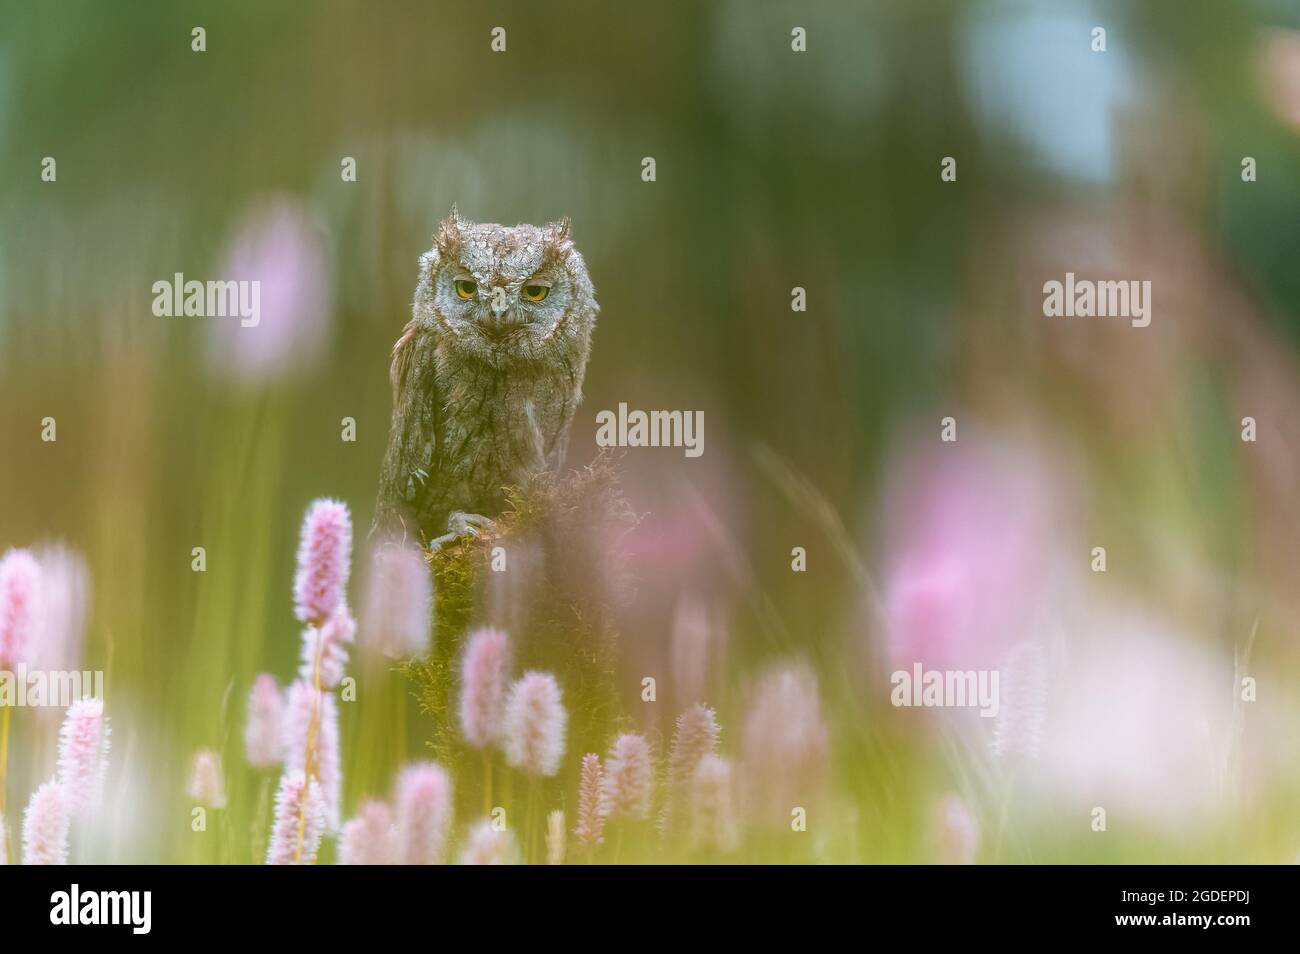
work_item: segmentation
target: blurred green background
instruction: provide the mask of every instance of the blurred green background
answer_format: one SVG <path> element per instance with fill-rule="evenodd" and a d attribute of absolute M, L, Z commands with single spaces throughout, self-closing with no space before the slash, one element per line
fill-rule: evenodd
<path fill-rule="evenodd" d="M 1296 343 L 1300 322 L 1300 10 L 1296 3 L 731 2 L 87 3 L 0 3 L 0 549 L 60 538 L 85 554 L 94 584 L 86 663 L 107 670 L 119 793 L 135 807 L 92 856 L 118 861 L 213 860 L 215 848 L 190 836 L 184 786 L 195 747 L 223 747 L 244 816 L 254 784 L 241 775 L 242 704 L 255 672 L 290 677 L 299 650 L 290 594 L 298 525 L 308 501 L 326 494 L 350 503 L 360 538 L 369 520 L 390 410 L 386 356 L 408 315 L 417 259 L 452 202 L 471 221 L 542 222 L 569 215 L 602 306 L 570 463 L 592 458 L 598 408 L 703 409 L 707 452 L 696 461 L 668 449 L 631 451 L 624 462 L 628 499 L 647 519 L 631 543 L 640 587 L 621 629 L 621 687 L 635 722 L 663 741 L 681 698 L 648 709 L 636 700 L 642 674 L 668 675 L 670 634 L 685 598 L 726 620 L 728 665 L 714 684 L 727 749 L 747 674 L 766 660 L 798 652 L 816 665 L 833 730 L 836 790 L 854 837 L 829 839 L 828 860 L 920 860 L 928 798 L 953 787 L 979 802 L 962 757 L 887 705 L 886 628 L 865 594 L 889 587 L 897 461 L 953 413 L 966 434 L 998 433 L 1055 458 L 1076 484 L 1062 506 L 1083 538 L 1111 549 L 1105 596 L 1153 608 L 1188 645 L 1228 660 L 1254 626 L 1256 667 L 1269 676 L 1245 787 L 1190 833 L 1132 821 L 1103 841 L 1047 811 L 1005 860 L 1292 860 L 1300 849 L 1295 723 L 1300 437 Z M 282 272 L 284 320 L 263 308 L 263 328 L 151 314 L 155 280 L 224 278 L 231 261 Z M 1041 316 L 1041 283 L 1068 270 L 1154 280 L 1153 326 L 1057 324 Z M 344 710 L 346 802 L 384 791 L 400 758 L 418 755 L 429 732 L 395 673 L 374 676 L 396 727 L 359 767 L 348 764 L 358 717 Z M 50 764 L 49 729 L 18 715 L 9 817 Z M 1258 446 L 1237 439 L 1244 414 L 1259 418 Z M 789 571 L 794 545 L 809 551 L 807 574 Z M 1241 182 L 1241 157 L 1257 159 L 1258 182 Z M 193 546 L 207 548 L 207 573 L 190 571 Z M 507 52 L 489 50 L 492 27 L 507 28 Z M 1108 29 L 1105 54 L 1088 47 L 1094 25 Z M 940 181 L 942 157 L 957 158 L 957 182 Z M 808 52 L 791 52 L 792 27 L 807 29 Z M 41 442 L 42 418 L 56 418 L 58 442 Z M 357 182 L 340 180 L 342 157 L 356 158 Z M 790 311 L 794 286 L 807 289 L 807 312 Z M 340 440 L 342 418 L 356 418 L 357 441 Z M 57 159 L 57 182 L 40 180 L 45 156 Z M 206 29 L 206 53 L 190 50 L 194 26 Z M 644 156 L 656 158 L 657 181 L 641 181 Z M 1083 610 L 1052 624 L 1069 633 Z"/>

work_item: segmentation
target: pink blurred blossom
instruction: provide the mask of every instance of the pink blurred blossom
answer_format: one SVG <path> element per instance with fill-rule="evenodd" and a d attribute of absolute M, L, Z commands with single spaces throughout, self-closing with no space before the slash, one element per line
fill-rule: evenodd
<path fill-rule="evenodd" d="M 66 865 L 68 860 L 68 842 L 70 818 L 65 798 L 63 786 L 53 779 L 41 785 L 32 795 L 24 815 L 23 830 L 23 865 Z"/>
<path fill-rule="evenodd" d="M 766 824 L 787 821 L 792 807 L 803 806 L 820 795 L 828 773 L 829 749 L 829 731 L 824 720 L 816 675 L 806 663 L 779 663 L 764 671 L 753 688 L 743 730 L 743 775 L 748 809 Z"/>
<path fill-rule="evenodd" d="M 606 758 L 601 786 L 600 813 L 607 818 L 624 817 L 638 819 L 646 818 L 650 811 L 653 792 L 653 768 L 649 743 L 642 735 L 625 732 L 614 741 Z"/>
<path fill-rule="evenodd" d="M 85 560 L 79 552 L 63 544 L 51 544 L 40 547 L 35 554 L 40 566 L 42 589 L 43 623 L 39 638 L 34 640 L 29 655 L 29 669 L 48 672 L 61 672 L 81 669 L 82 652 L 91 594 L 91 579 Z"/>
<path fill-rule="evenodd" d="M 330 618 L 346 597 L 345 591 L 349 575 L 352 535 L 350 515 L 346 504 L 336 500 L 321 498 L 311 502 L 303 521 L 297 560 L 298 564 L 295 582 L 295 611 L 298 619 L 304 623 L 320 624 Z"/>
<path fill-rule="evenodd" d="M 284 747 L 283 723 L 284 701 L 278 684 L 274 676 L 264 673 L 258 675 L 250 692 L 245 733 L 245 743 L 248 762 L 252 767 L 262 769 L 279 765 L 283 759 Z"/>
<path fill-rule="evenodd" d="M 671 641 L 671 659 L 674 697 L 682 704 L 699 702 L 705 698 L 707 686 L 721 663 L 727 639 L 725 624 L 721 611 L 697 597 L 687 594 L 680 596 L 674 611 Z"/>
<path fill-rule="evenodd" d="M 333 694 L 318 690 L 300 678 L 289 687 L 285 709 L 284 764 L 286 772 L 307 770 L 307 751 L 310 743 L 312 775 L 319 782 L 328 832 L 336 832 L 339 826 L 342 778 L 339 744 L 339 725 L 337 704 Z"/>
<path fill-rule="evenodd" d="M 486 627 L 471 634 L 463 658 L 461 670 L 460 719 L 463 736 L 473 748 L 483 748 L 496 743 L 502 737 L 509 649 L 507 635 L 499 630 Z"/>
<path fill-rule="evenodd" d="M 558 772 L 564 754 L 567 714 L 562 702 L 561 690 L 554 676 L 549 673 L 532 671 L 526 673 L 511 688 L 506 700 L 503 719 L 504 748 L 507 761 L 511 766 L 532 775 L 553 776 Z"/>
<path fill-rule="evenodd" d="M 497 831 L 489 821 L 481 821 L 473 826 L 470 830 L 460 857 L 460 865 L 502 865 L 517 864 L 519 860 L 519 853 L 513 834 L 508 829 Z"/>
<path fill-rule="evenodd" d="M 219 754 L 210 749 L 201 749 L 194 755 L 188 792 L 191 798 L 196 805 L 222 810 L 226 805 L 225 786 L 221 758 Z"/>
<path fill-rule="evenodd" d="M 347 647 L 353 642 L 356 631 L 356 623 L 346 605 L 340 604 L 323 624 L 306 626 L 303 635 L 300 656 L 299 678 L 314 683 L 318 674 L 320 687 L 329 691 L 337 688 L 344 678 L 348 656 Z"/>
<path fill-rule="evenodd" d="M 59 751 L 59 781 L 63 788 L 67 810 L 76 817 L 88 817 L 101 803 L 110 742 L 110 727 L 104 713 L 104 702 L 99 699 L 78 700 L 68 709 L 60 730 Z"/>
<path fill-rule="evenodd" d="M 1032 636 L 1050 597 L 1056 553 L 1067 546 L 1052 488 L 1056 479 L 1036 454 L 1022 447 L 966 432 L 956 444 L 933 442 L 905 453 L 896 466 L 886 498 L 888 563 L 884 600 L 888 659 L 893 669 L 908 669 L 917 661 L 934 670 L 995 669 L 1011 646 Z"/>
<path fill-rule="evenodd" d="M 340 824 L 342 793 L 342 779 L 339 717 L 337 703 L 333 694 L 323 693 L 322 698 L 320 739 L 317 755 L 317 774 L 325 802 L 327 830 L 332 833 L 337 832 Z"/>
<path fill-rule="evenodd" d="M 435 763 L 425 762 L 412 764 L 403 769 L 398 779 L 394 801 L 401 863 L 408 865 L 434 865 L 442 861 L 452 817 L 452 781 L 443 768 Z"/>
<path fill-rule="evenodd" d="M 29 551 L 9 550 L 0 561 L 0 669 L 13 670 L 21 663 L 27 664 L 36 650 L 34 643 L 43 626 L 42 603 L 42 586 L 40 565 Z"/>
<path fill-rule="evenodd" d="M 428 653 L 432 631 L 433 577 L 420 550 L 413 545 L 384 542 L 372 549 L 362 607 L 362 635 L 363 649 L 375 651 L 391 658 L 419 658 Z"/>
<path fill-rule="evenodd" d="M 286 771 L 282 776 L 275 803 L 273 828 L 267 851 L 267 865 L 313 864 L 316 858 L 325 826 L 325 805 L 319 787 L 314 779 L 307 779 L 302 771 Z"/>
<path fill-rule="evenodd" d="M 1068 677 L 1054 681 L 1034 782 L 1046 797 L 1084 813 L 1099 805 L 1111 813 L 1177 832 L 1225 807 L 1219 801 L 1230 737 L 1234 681 L 1232 660 L 1144 609 L 1102 604 L 1069 635 Z M 1256 772 L 1268 771 L 1268 762 L 1260 760 Z"/>
<path fill-rule="evenodd" d="M 305 681 L 300 679 L 294 681 L 286 691 L 283 723 L 283 742 L 282 746 L 285 762 L 300 770 L 304 769 L 307 749 L 313 742 L 314 723 L 319 717 L 319 697 L 323 694 Z"/>
<path fill-rule="evenodd" d="M 367 800 L 360 806 L 357 816 L 346 823 L 342 828 L 339 845 L 339 865 L 391 865 L 396 863 L 398 855 L 397 849 L 396 832 L 388 806 L 383 801 Z"/>
<path fill-rule="evenodd" d="M 594 753 L 588 753 L 582 758 L 579 788 L 579 802 L 575 836 L 580 845 L 587 849 L 593 849 L 602 843 L 605 819 L 600 809 L 603 772 L 599 756 Z"/>
<path fill-rule="evenodd" d="M 331 330 L 331 303 L 328 244 L 322 227 L 302 203 L 284 195 L 261 200 L 245 217 L 229 243 L 219 273 L 210 277 L 214 280 L 259 282 L 259 323 L 245 328 L 239 318 L 215 319 L 209 322 L 209 366 L 213 371 L 231 379 L 253 384 L 317 365 L 326 352 Z"/>
<path fill-rule="evenodd" d="M 670 748 L 668 770 L 668 795 L 660 825 L 665 832 L 672 830 L 678 821 L 677 814 L 685 809 L 689 801 L 696 768 L 701 759 L 716 752 L 720 731 L 713 708 L 697 703 L 678 716 Z"/>
<path fill-rule="evenodd" d="M 706 705 L 698 703 L 690 707 L 677 718 L 669 755 L 669 786 L 688 785 L 700 760 L 716 751 L 720 731 L 714 710 Z"/>

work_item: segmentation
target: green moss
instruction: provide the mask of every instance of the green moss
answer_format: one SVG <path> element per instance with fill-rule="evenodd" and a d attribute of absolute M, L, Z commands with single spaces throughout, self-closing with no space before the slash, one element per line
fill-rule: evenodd
<path fill-rule="evenodd" d="M 481 806 L 482 754 L 467 748 L 460 737 L 457 714 L 458 670 L 467 635 L 475 627 L 493 625 L 510 634 L 515 676 L 530 668 L 553 672 L 560 683 L 569 717 L 566 765 L 558 779 L 546 782 L 545 798 L 553 804 L 575 784 L 580 756 L 587 751 L 602 751 L 626 720 L 614 677 L 617 609 L 630 598 L 632 585 L 623 554 L 624 538 L 639 522 L 620 489 L 618 460 L 606 452 L 589 466 L 565 475 L 541 475 L 525 486 L 507 488 L 508 505 L 492 534 L 458 540 L 427 555 L 436 585 L 435 639 L 429 657 L 406 664 L 402 670 L 430 724 L 428 744 L 432 756 L 451 771 L 458 784 L 458 796 L 466 807 Z M 505 561 L 504 569 L 493 569 L 493 555 Z"/>

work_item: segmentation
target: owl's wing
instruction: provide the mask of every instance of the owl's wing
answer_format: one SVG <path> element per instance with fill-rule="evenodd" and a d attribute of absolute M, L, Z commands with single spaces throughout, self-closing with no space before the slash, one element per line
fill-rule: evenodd
<path fill-rule="evenodd" d="M 379 492 L 372 533 L 418 538 L 422 513 L 421 501 L 427 497 L 431 485 L 436 479 L 434 472 L 441 396 L 438 392 L 433 357 L 436 342 L 433 333 L 421 328 L 413 319 L 408 323 L 394 346 L 390 374 L 393 396 L 392 420 L 381 472 Z"/>
<path fill-rule="evenodd" d="M 394 406 L 396 406 L 399 392 L 406 377 L 411 364 L 417 335 L 419 331 L 418 323 L 413 319 L 406 324 L 401 335 L 393 347 L 389 376 L 392 389 Z"/>

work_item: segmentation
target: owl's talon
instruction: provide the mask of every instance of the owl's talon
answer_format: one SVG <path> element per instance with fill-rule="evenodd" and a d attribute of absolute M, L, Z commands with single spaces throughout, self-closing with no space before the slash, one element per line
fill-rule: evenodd
<path fill-rule="evenodd" d="M 430 541 L 430 549 L 437 549 L 444 545 L 462 537 L 476 538 L 483 534 L 492 535 L 497 532 L 497 526 L 494 520 L 483 515 L 458 511 L 453 511 L 448 518 L 448 532 Z"/>
<path fill-rule="evenodd" d="M 459 535 L 477 536 L 481 533 L 492 534 L 496 532 L 496 524 L 494 520 L 483 515 L 458 511 L 453 511 L 448 517 L 448 530 Z"/>

